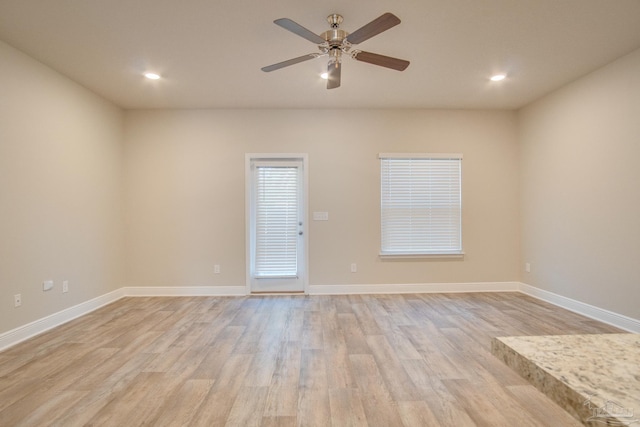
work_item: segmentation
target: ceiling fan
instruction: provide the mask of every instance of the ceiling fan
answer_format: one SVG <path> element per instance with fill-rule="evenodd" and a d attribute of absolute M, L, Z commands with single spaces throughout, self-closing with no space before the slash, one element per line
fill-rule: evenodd
<path fill-rule="evenodd" d="M 341 66 L 343 53 L 356 60 L 400 71 L 405 70 L 410 63 L 409 61 L 355 49 L 351 50 L 352 45 L 358 44 L 399 24 L 401 20 L 391 13 L 385 13 L 352 33 L 338 28 L 343 21 L 343 17 L 338 14 L 328 15 L 327 20 L 331 28 L 320 35 L 316 34 L 288 18 L 277 19 L 273 23 L 318 45 L 319 53 L 312 53 L 261 68 L 266 73 L 322 56 L 330 56 L 327 71 L 327 89 L 332 89 L 340 86 L 341 78 Z"/>

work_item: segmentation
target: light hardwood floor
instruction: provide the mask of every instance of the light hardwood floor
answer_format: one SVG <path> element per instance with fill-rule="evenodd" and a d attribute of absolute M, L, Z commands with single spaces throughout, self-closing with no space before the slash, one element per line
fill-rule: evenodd
<path fill-rule="evenodd" d="M 472 294 L 417 294 L 395 295 L 126 298 L 0 353 L 0 426 L 324 426 L 576 426 L 580 424 L 490 354 L 490 338 L 498 336 L 621 332 L 614 328 L 517 293 L 476 293 Z"/>

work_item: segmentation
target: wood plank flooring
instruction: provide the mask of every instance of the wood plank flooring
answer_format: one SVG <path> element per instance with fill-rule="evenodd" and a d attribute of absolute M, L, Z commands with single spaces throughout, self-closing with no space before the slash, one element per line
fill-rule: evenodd
<path fill-rule="evenodd" d="M 469 294 L 420 294 L 386 295 L 126 298 L 0 353 L 0 426 L 427 426 L 580 426 L 578 422 L 490 354 L 490 339 L 497 336 L 569 334 L 621 332 L 608 326 L 517 293 L 477 293 Z"/>

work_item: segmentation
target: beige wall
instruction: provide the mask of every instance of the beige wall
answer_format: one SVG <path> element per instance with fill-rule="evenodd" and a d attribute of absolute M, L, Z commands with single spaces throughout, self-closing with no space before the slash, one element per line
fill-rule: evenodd
<path fill-rule="evenodd" d="M 122 111 L 62 76 L 0 41 L 0 333 L 28 323 L 121 287 L 123 280 L 122 142 L 124 115 Z M 42 289 L 42 280 L 54 279 L 55 289 L 45 293 Z M 22 306 L 14 309 L 13 294 L 22 294 Z M 70 280 L 70 293 L 62 294 L 62 280 Z"/>
<path fill-rule="evenodd" d="M 523 262 L 531 262 L 531 273 L 522 273 L 522 282 L 640 320 L 640 105 L 640 49 L 542 99 L 519 112 L 519 128 L 521 176 L 522 246 Z"/>
<path fill-rule="evenodd" d="M 192 111 L 131 111 L 126 114 L 126 126 L 127 286 L 245 286 L 245 153 L 282 152 L 309 153 L 309 211 L 329 211 L 329 222 L 310 222 L 309 238 L 310 252 L 309 285 L 352 284 L 389 284 L 514 281 L 519 279 L 518 149 L 516 139 L 515 112 L 395 110 L 196 110 Z M 463 261 L 382 262 L 379 258 L 379 152 L 463 152 L 463 237 L 466 256 Z M 358 273 L 350 273 L 349 267 L 352 262 L 358 263 Z M 221 274 L 213 275 L 213 265 L 221 264 Z"/>

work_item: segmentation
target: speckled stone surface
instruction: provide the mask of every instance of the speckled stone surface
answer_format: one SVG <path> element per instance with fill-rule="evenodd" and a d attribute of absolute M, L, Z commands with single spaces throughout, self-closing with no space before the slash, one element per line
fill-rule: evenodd
<path fill-rule="evenodd" d="M 640 426 L 640 334 L 595 334 L 588 335 L 499 337 L 492 340 L 492 353 L 579 420 L 590 426 L 615 425 L 627 425 Z"/>

